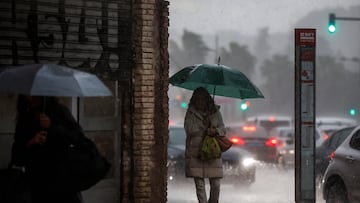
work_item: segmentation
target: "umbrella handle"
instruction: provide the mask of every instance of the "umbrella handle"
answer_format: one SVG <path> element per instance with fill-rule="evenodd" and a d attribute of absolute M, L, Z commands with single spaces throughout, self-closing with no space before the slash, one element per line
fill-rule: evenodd
<path fill-rule="evenodd" d="M 214 100 L 216 88 L 216 85 L 214 85 L 213 96 L 213 100 Z"/>
<path fill-rule="evenodd" d="M 45 113 L 46 102 L 46 98 L 44 95 L 42 101 L 43 101 L 42 108 L 42 113 Z"/>

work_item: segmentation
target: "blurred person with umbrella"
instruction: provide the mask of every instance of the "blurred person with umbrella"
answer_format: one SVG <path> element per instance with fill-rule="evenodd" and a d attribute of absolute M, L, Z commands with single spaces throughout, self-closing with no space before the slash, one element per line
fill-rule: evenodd
<path fill-rule="evenodd" d="M 220 191 L 220 181 L 223 175 L 221 158 L 210 160 L 203 160 L 199 159 L 199 150 L 205 135 L 214 135 L 225 136 L 225 128 L 222 117 L 219 111 L 220 107 L 214 103 L 214 99 L 215 95 L 241 99 L 264 98 L 260 90 L 241 72 L 220 64 L 220 57 L 218 63 L 214 65 L 204 64 L 198 64 L 186 67 L 181 70 L 170 77 L 169 81 L 172 85 L 194 91 L 189 104 L 185 117 L 184 126 L 187 134 L 186 149 L 186 177 L 194 177 L 197 195 L 199 203 L 218 203 Z M 210 186 L 210 197 L 207 201 L 204 178 L 209 178 Z M 214 94 L 212 99 L 210 93 Z"/>
<path fill-rule="evenodd" d="M 28 186 L 30 187 L 31 201 L 34 203 L 46 203 L 50 202 L 57 203 L 81 203 L 80 191 L 67 191 L 64 184 L 60 189 L 54 176 L 58 166 L 58 161 L 56 158 L 57 150 L 61 149 L 64 141 L 80 135 L 82 130 L 80 126 L 72 116 L 71 112 L 57 101 L 55 97 L 51 97 L 31 96 L 19 95 L 17 103 L 17 115 L 15 132 L 10 164 L 10 168 L 20 168 L 25 172 Z"/>
<path fill-rule="evenodd" d="M 225 136 L 225 128 L 220 111 L 219 112 L 220 106 L 215 105 L 214 101 L 208 91 L 204 87 L 199 87 L 194 91 L 189 103 L 189 107 L 185 115 L 184 126 L 186 133 L 185 169 L 186 177 L 190 177 L 194 178 L 197 196 L 199 203 L 218 203 L 220 192 L 220 181 L 223 176 L 222 162 L 221 157 L 208 160 L 204 160 L 199 157 L 199 152 L 205 135 L 216 136 Z M 205 178 L 209 178 L 210 188 L 210 196 L 208 201 L 207 199 L 205 185 Z"/>
<path fill-rule="evenodd" d="M 21 169 L 26 175 L 30 189 L 31 203 L 79 203 L 82 201 L 80 190 L 72 188 L 71 182 L 66 185 L 60 177 L 56 177 L 63 166 L 59 165 L 61 161 L 59 153 L 66 152 L 70 140 L 78 140 L 84 137 L 82 128 L 72 115 L 68 108 L 58 102 L 56 96 L 75 96 L 79 97 L 92 96 L 110 96 L 111 92 L 106 87 L 95 75 L 62 66 L 51 64 L 32 64 L 19 67 L 10 67 L 4 70 L 0 74 L 0 92 L 13 93 L 18 93 L 16 126 L 12 151 L 11 159 L 9 167 L 15 169 Z"/>

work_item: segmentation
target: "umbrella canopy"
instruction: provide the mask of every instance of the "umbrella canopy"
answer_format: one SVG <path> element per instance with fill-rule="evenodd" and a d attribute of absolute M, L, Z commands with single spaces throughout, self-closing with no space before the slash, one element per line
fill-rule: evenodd
<path fill-rule="evenodd" d="M 223 96 L 227 97 L 244 99 L 255 98 L 264 98 L 264 97 L 260 90 L 241 72 L 237 70 L 232 69 L 226 66 L 217 64 L 212 65 L 206 64 L 196 64 L 198 65 L 189 66 L 184 68 L 170 77 L 169 81 L 172 85 L 180 87 L 191 90 L 194 90 L 199 87 L 204 87 L 211 93 L 215 95 Z"/>
<path fill-rule="evenodd" d="M 112 96 L 111 92 L 96 75 L 55 64 L 29 64 L 27 65 L 12 67 L 8 67 L 0 72 L 0 92 L 39 96 L 61 96 L 82 97 L 105 96 Z"/>

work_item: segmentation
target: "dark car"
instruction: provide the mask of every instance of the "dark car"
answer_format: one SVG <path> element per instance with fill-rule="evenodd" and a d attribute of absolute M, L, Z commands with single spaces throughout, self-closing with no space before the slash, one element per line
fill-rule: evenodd
<path fill-rule="evenodd" d="M 322 186 L 323 190 L 323 198 L 328 202 L 338 202 L 347 203 L 360 202 L 360 126 L 357 126 L 351 133 L 342 143 L 331 155 L 331 160 L 324 174 L 323 182 Z"/>
<path fill-rule="evenodd" d="M 321 143 L 322 144 L 317 147 L 316 148 L 315 169 L 315 175 L 318 184 L 321 184 L 321 180 L 324 173 L 329 164 L 330 158 L 331 153 L 335 151 L 338 147 L 350 134 L 354 129 L 356 127 L 354 126 L 351 127 L 346 127 L 342 129 L 336 131 L 332 133 L 328 134 L 328 138 Z"/>
<path fill-rule="evenodd" d="M 256 160 L 268 163 L 277 163 L 279 155 L 278 147 L 282 144 L 281 140 L 280 140 L 275 137 L 269 136 L 267 132 L 263 127 L 255 125 L 251 125 L 245 124 L 246 125 L 230 126 L 227 127 L 227 135 L 234 144 L 233 146 L 238 148 L 244 149 L 250 152 L 254 155 Z"/>
<path fill-rule="evenodd" d="M 222 154 L 223 165 L 224 179 L 225 182 L 234 184 L 236 186 L 242 185 L 243 186 L 247 186 L 255 182 L 256 173 L 256 169 L 254 156 L 247 151 L 236 147 L 231 147 L 230 149 Z"/>
<path fill-rule="evenodd" d="M 224 176 L 223 178 L 225 183 L 231 183 L 235 185 L 249 185 L 255 181 L 256 165 L 255 164 L 254 156 L 245 150 L 234 147 L 231 147 L 230 149 L 222 154 Z M 181 126 L 170 126 L 169 129 L 168 161 L 168 174 L 169 180 L 176 181 L 181 181 L 185 179 L 185 144 L 186 136 L 185 129 Z"/>
<path fill-rule="evenodd" d="M 167 163 L 168 169 L 168 179 L 171 180 L 175 180 L 177 181 L 184 180 L 185 176 L 185 136 L 185 132 L 183 127 L 179 126 L 173 126 L 169 128 L 169 133 L 168 154 L 168 159 Z"/>
<path fill-rule="evenodd" d="M 277 159 L 278 166 L 282 169 L 288 169 L 294 167 L 295 161 L 295 147 L 294 143 L 295 139 L 294 133 L 295 135 L 294 128 L 292 127 L 287 126 L 285 127 L 277 127 L 273 128 L 270 132 L 270 136 L 277 139 L 278 140 L 278 145 L 276 145 L 277 151 L 278 156 Z"/>
<path fill-rule="evenodd" d="M 355 120 L 347 118 L 339 117 L 319 116 L 321 117 L 316 117 L 316 121 L 317 131 L 322 139 L 317 139 L 316 145 L 317 147 L 321 145 L 323 141 L 327 140 L 331 134 L 338 130 L 348 127 L 356 126 L 357 125 Z"/>
<path fill-rule="evenodd" d="M 168 179 L 171 180 L 183 180 L 185 176 L 184 169 L 185 165 L 184 164 L 184 149 L 182 148 L 177 148 L 179 147 L 169 145 L 168 148 L 168 158 L 167 162 L 168 172 Z"/>

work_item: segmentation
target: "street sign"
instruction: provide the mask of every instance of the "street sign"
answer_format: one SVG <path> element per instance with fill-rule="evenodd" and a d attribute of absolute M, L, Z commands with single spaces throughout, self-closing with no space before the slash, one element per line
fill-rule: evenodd
<path fill-rule="evenodd" d="M 315 100 L 315 61 L 316 39 L 316 29 L 295 29 L 295 197 L 296 203 L 315 203 L 316 199 L 315 186 Z"/>

